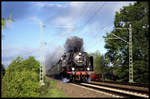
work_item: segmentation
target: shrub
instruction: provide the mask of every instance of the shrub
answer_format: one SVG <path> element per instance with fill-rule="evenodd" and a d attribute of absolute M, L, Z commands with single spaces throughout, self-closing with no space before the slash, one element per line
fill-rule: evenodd
<path fill-rule="evenodd" d="M 39 62 L 34 59 L 34 57 L 29 57 L 28 59 L 24 60 L 20 57 L 18 57 L 14 60 L 13 60 L 11 64 L 9 65 L 7 71 L 6 69 L 6 73 L 2 80 L 2 97 L 38 97 L 40 96 L 40 92 L 37 90 L 40 89 L 39 78 L 39 69 L 40 65 Z"/>

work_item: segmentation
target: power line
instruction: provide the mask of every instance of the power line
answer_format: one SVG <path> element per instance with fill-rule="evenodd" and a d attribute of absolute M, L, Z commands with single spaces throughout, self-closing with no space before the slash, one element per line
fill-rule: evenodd
<path fill-rule="evenodd" d="M 82 17 L 86 16 L 90 16 L 91 12 L 90 13 L 91 9 L 90 11 L 91 7 L 90 9 L 89 5 L 85 11 L 84 10 L 82 14 L 81 12 L 79 16 L 81 17 L 79 17 L 78 22 L 81 22 L 79 21 L 83 18 Z M 76 31 L 76 34 L 79 33 L 79 30 L 83 28 L 81 26 L 83 25 L 79 25 L 79 28 L 77 33 Z M 91 10 L 93 10 L 96 8 L 94 7 L 92 8 L 95 8 Z M 80 3 L 79 2 L 79 4 L 80 4 Z"/>
<path fill-rule="evenodd" d="M 90 8 L 88 7 L 86 11 L 85 11 L 83 15 L 83 13 L 79 14 L 83 16 L 79 18 L 79 22 L 81 19 L 81 18 L 86 15 L 86 16 L 89 16 L 90 12 Z M 85 14 L 85 15 L 84 15 L 84 14 Z"/>
<path fill-rule="evenodd" d="M 88 20 L 86 24 L 84 25 L 82 29 L 84 29 L 94 16 L 96 16 L 96 15 L 99 9 L 100 10 L 101 10 L 105 3 L 103 3 L 103 5 L 98 8 Z M 81 31 L 82 30 L 78 31 L 81 32 Z M 99 10 L 99 12 L 100 12 L 100 11 Z"/>
<path fill-rule="evenodd" d="M 109 24 L 107 25 L 106 25 L 101 29 L 104 30 L 107 28 L 108 30 L 108 27 L 112 26 Z M 104 5 L 103 4 L 103 6 L 104 6 Z M 110 21 L 110 23 L 111 23 L 111 22 Z M 96 35 L 97 37 L 97 34 Z"/>
<path fill-rule="evenodd" d="M 93 10 L 95 11 L 98 7 L 94 7 L 94 9 L 90 10 L 92 9 L 88 10 L 90 11 L 87 10 L 87 12 L 86 16 L 90 16 L 91 12 Z M 79 32 L 82 28 L 82 26 L 80 26 L 80 28 L 77 33 L 79 33 Z M 89 20 L 86 22 L 85 22 L 86 24 Z M 82 25 L 85 26 L 87 24 Z M 92 17 L 90 17 L 90 18 L 91 18 Z"/>

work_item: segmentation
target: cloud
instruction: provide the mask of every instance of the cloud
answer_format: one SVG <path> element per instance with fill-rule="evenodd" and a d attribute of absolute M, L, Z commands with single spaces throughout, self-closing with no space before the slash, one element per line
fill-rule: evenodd
<path fill-rule="evenodd" d="M 90 30 L 91 26 L 89 25 L 97 23 L 96 24 L 96 26 L 99 27 L 99 24 L 103 24 L 103 25 L 112 23 L 114 16 L 116 11 L 120 11 L 119 10 L 122 6 L 129 5 L 129 2 L 2 2 L 2 17 L 8 17 L 11 12 L 12 14 L 12 15 L 15 20 L 22 19 L 26 18 L 31 17 L 34 19 L 35 19 L 34 15 L 44 23 L 48 25 L 49 24 L 52 26 L 62 26 L 60 25 L 67 26 L 71 26 L 76 28 L 74 29 L 69 28 L 61 29 L 62 34 L 72 33 L 76 33 L 79 32 L 78 30 L 82 31 L 83 29 L 88 27 Z"/>
<path fill-rule="evenodd" d="M 76 29 L 72 31 L 68 31 L 77 33 L 82 31 L 85 28 L 89 28 L 89 30 L 93 30 L 91 29 L 91 25 L 95 24 L 95 27 L 100 27 L 106 25 L 110 25 L 108 24 L 113 23 L 114 16 L 116 11 L 119 11 L 121 7 L 126 6 L 124 5 L 129 5 L 129 2 L 88 2 L 71 2 L 69 6 L 66 8 L 61 8 L 61 14 L 56 14 L 54 20 L 50 21 L 53 24 L 69 25 L 76 26 Z M 58 9 L 57 11 L 59 11 Z M 71 10 L 68 10 L 69 9 Z M 77 31 L 78 30 L 80 31 Z"/>
<path fill-rule="evenodd" d="M 31 3 L 35 5 L 34 6 L 41 8 L 46 7 L 67 7 L 66 3 L 67 4 L 68 3 L 62 2 L 33 2 Z"/>
<path fill-rule="evenodd" d="M 46 18 L 48 20 L 44 21 L 48 23 L 46 24 L 59 25 L 68 26 L 68 25 L 76 28 L 74 29 L 67 28 L 61 31 L 64 33 L 71 33 L 76 31 L 77 30 L 83 28 L 81 27 L 82 23 L 84 25 L 83 23 L 85 23 L 89 20 L 89 16 L 91 17 L 92 14 L 92 17 L 95 12 L 94 10 L 99 8 L 97 4 L 96 8 L 95 5 L 91 4 L 87 5 L 85 3 L 75 2 L 71 2 L 69 6 L 68 4 L 68 7 L 61 8 L 59 7 L 53 8 L 53 12 L 59 13 L 57 14 L 52 13 L 54 14 L 53 16 L 51 12 L 49 15 L 48 14 L 51 11 L 48 9 L 51 9 L 51 6 L 46 7 L 44 8 L 43 6 L 43 9 L 46 9 L 44 10 L 46 14 L 47 13 L 47 16 L 50 16 Z M 52 20 L 49 19 L 54 19 Z"/>
<path fill-rule="evenodd" d="M 41 20 L 37 17 L 36 16 L 32 16 L 32 17 L 27 18 L 37 24 L 40 24 Z"/>
<path fill-rule="evenodd" d="M 73 21 L 74 20 L 70 17 L 66 17 L 68 16 L 64 17 L 59 17 L 55 19 L 56 21 L 55 22 L 55 26 L 60 26 L 55 28 L 60 29 L 61 29 L 61 34 L 65 34 L 64 35 L 68 33 L 72 33 L 76 28 L 74 24 L 72 23 Z"/>
<path fill-rule="evenodd" d="M 2 64 L 4 64 L 7 68 L 7 64 L 8 66 L 12 61 L 14 59 L 18 56 L 20 56 L 24 58 L 25 59 L 29 57 L 30 56 L 35 56 L 36 59 L 38 59 L 40 50 L 39 48 L 35 48 L 25 47 L 20 47 L 10 46 L 6 48 L 3 48 L 2 51 Z"/>
<path fill-rule="evenodd" d="M 29 57 L 30 56 L 34 56 L 36 60 L 40 61 L 41 63 L 40 51 L 40 47 L 35 48 L 26 46 L 22 47 L 12 46 L 7 46 L 9 47 L 2 48 L 2 64 L 4 64 L 6 68 L 10 63 L 11 63 L 13 59 L 14 59 L 18 56 L 20 56 L 24 58 L 25 59 Z M 43 61 L 47 60 L 48 57 L 47 56 L 53 53 L 54 51 L 55 53 L 53 54 L 54 56 L 57 50 L 59 52 L 57 53 L 62 52 L 63 52 L 63 48 L 59 46 L 51 45 L 50 46 L 44 45 L 46 46 L 42 46 L 42 56 L 44 59 Z M 55 58 L 57 58 L 56 56 Z"/>
<path fill-rule="evenodd" d="M 79 17 L 83 17 L 84 19 L 85 20 L 89 18 L 91 17 L 89 16 L 95 15 L 91 21 L 96 21 L 94 22 L 100 21 L 98 22 L 102 21 L 98 19 L 104 19 L 106 23 L 106 21 L 110 21 L 105 19 L 108 18 L 106 17 L 111 18 L 108 16 L 114 16 L 115 12 L 115 11 L 119 11 L 121 7 L 122 8 L 124 6 L 130 5 L 128 4 L 131 3 L 133 4 L 135 2 L 73 2 L 70 4 L 72 9 L 71 8 L 72 12 L 71 10 L 72 13 L 70 14 L 75 15 Z"/>
<path fill-rule="evenodd" d="M 63 19 L 67 20 L 68 18 L 69 22 L 70 23 L 77 23 L 77 24 L 86 22 L 88 18 L 96 12 L 96 10 L 98 14 L 99 13 L 96 17 L 94 21 L 95 21 L 101 16 L 103 16 L 102 13 L 103 12 L 104 12 L 109 15 L 110 15 L 116 11 L 120 11 L 119 10 L 122 6 L 127 5 L 130 3 L 128 2 L 2 2 L 2 17 L 8 17 L 11 12 L 12 14 L 14 19 L 22 19 L 34 15 L 32 16 L 39 15 L 44 15 L 43 18 L 45 18 L 45 22 L 52 23 L 56 21 L 57 22 L 58 22 L 57 19 L 65 18 Z M 99 8 L 101 8 L 98 12 L 97 9 Z M 104 7 L 100 7 L 104 4 Z M 105 16 L 106 18 L 107 16 L 107 15 Z M 35 10 L 37 11 L 34 11 Z M 68 25 L 68 22 L 67 23 Z"/>

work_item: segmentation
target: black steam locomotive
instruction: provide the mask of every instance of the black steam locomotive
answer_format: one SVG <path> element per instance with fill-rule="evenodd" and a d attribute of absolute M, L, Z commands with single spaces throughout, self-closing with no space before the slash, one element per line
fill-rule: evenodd
<path fill-rule="evenodd" d="M 68 80 L 72 81 L 78 80 L 83 81 L 88 81 L 90 78 L 90 76 L 93 71 L 93 57 L 91 56 L 87 56 L 89 55 L 85 52 L 81 51 L 76 52 L 70 51 L 71 52 L 64 53 L 64 55 L 62 56 L 57 64 L 59 68 L 60 73 L 60 77 L 63 79 L 64 78 L 70 79 Z"/>
<path fill-rule="evenodd" d="M 77 81 L 75 80 L 84 81 L 89 81 L 90 77 L 91 79 L 91 75 L 93 72 L 93 57 L 88 55 L 87 53 L 83 51 L 83 39 L 75 36 L 73 37 L 71 37 L 67 39 L 65 45 L 64 44 L 65 52 L 61 57 L 57 63 L 53 66 L 51 68 L 47 73 L 48 76 L 50 76 L 54 75 L 56 79 L 56 74 L 57 76 L 57 77 L 61 77 L 61 79 L 65 79 L 63 78 L 69 79 L 69 81 Z"/>

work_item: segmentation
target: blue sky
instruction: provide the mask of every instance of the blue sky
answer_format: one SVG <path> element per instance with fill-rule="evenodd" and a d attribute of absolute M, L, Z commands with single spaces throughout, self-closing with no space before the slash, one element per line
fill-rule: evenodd
<path fill-rule="evenodd" d="M 61 48 L 58 50 L 64 50 L 63 46 L 67 38 L 73 36 L 77 36 L 83 39 L 84 43 L 84 50 L 89 53 L 94 52 L 97 50 L 99 50 L 101 54 L 105 54 L 107 50 L 104 47 L 105 43 L 103 37 L 106 33 L 111 31 L 113 29 L 113 25 L 115 14 L 115 12 L 120 10 L 123 6 L 126 6 L 130 4 L 128 3 L 135 3 L 133 2 L 92 2 L 56 2 L 10 2 L 6 1 L 8 2 L 2 2 L 2 17 L 7 18 L 11 12 L 13 20 L 15 21 L 9 24 L 6 24 L 5 28 L 1 31 L 4 36 L 2 40 L 2 64 L 4 64 L 6 68 L 8 64 L 14 59 L 18 56 L 23 56 L 21 57 L 26 58 L 29 56 L 34 56 L 38 61 L 40 58 L 40 24 L 38 23 L 42 22 L 45 27 L 43 27 L 42 36 L 42 40 L 46 45 L 43 46 L 43 50 L 45 58 L 46 60 L 46 54 L 51 52 L 57 48 Z"/>

